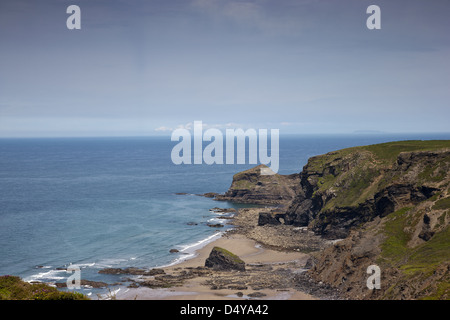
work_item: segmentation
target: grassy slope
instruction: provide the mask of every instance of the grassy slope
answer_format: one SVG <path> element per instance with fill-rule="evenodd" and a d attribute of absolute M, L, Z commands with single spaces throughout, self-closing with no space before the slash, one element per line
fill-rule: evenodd
<path fill-rule="evenodd" d="M 387 185 L 392 184 L 398 178 L 394 175 L 386 175 L 387 170 L 393 166 L 401 152 L 424 151 L 435 151 L 450 148 L 450 139 L 440 141 L 411 141 L 393 142 L 345 149 L 312 158 L 308 165 L 308 171 L 319 172 L 316 194 L 323 194 L 331 190 L 335 193 L 335 197 L 329 200 L 322 209 L 321 214 L 327 215 L 327 211 L 334 207 L 355 206 L 363 202 Z M 403 276 L 394 286 L 408 282 L 410 278 L 420 282 L 436 273 L 437 268 L 450 261 L 450 231 L 448 226 L 433 236 L 430 240 L 415 247 L 409 247 L 408 243 L 413 237 L 412 231 L 423 217 L 424 212 L 414 207 L 406 207 L 388 215 L 385 219 L 383 234 L 387 237 L 382 245 L 382 252 L 378 259 L 379 266 L 398 268 Z M 448 173 L 442 171 L 445 166 L 438 164 L 431 166 L 426 166 L 418 176 L 417 185 L 442 181 Z M 427 200 L 435 202 L 431 205 L 432 210 L 442 210 L 438 221 L 443 225 L 450 212 L 450 196 L 439 199 L 440 193 Z M 445 280 L 438 283 L 437 288 L 429 289 L 425 295 L 425 299 L 444 299 L 450 297 L 450 286 L 449 281 Z M 352 169 L 342 167 L 343 163 L 353 165 Z M 333 172 L 324 171 L 324 168 L 333 167 Z M 450 163 L 448 157 L 440 161 Z"/>
<path fill-rule="evenodd" d="M 412 248 L 407 245 L 413 235 L 410 231 L 409 227 L 422 217 L 421 211 L 416 212 L 411 208 L 403 208 L 386 217 L 383 233 L 386 237 L 381 249 L 381 254 L 378 259 L 377 263 L 381 266 L 398 268 L 402 273 L 402 277 L 395 283 L 391 287 L 386 296 L 389 298 L 389 292 L 401 283 L 413 279 L 418 282 L 423 281 L 432 276 L 436 271 L 438 267 L 446 263 L 450 262 L 450 229 L 448 225 L 440 232 L 435 234 L 430 240 Z M 447 279 L 439 283 L 436 289 L 431 290 L 431 294 L 427 294 L 423 299 L 441 299 L 450 297 L 450 285 L 447 272 Z M 448 214 L 448 211 L 442 215 Z"/>
<path fill-rule="evenodd" d="M 6 276 L 0 276 L 0 300 L 90 300 L 84 295 L 77 292 L 63 292 L 59 291 L 55 288 L 42 283 L 36 284 L 31 284 L 22 280 L 16 276 L 4 275 Z"/>
<path fill-rule="evenodd" d="M 383 177 L 383 172 L 393 166 L 398 156 L 401 152 L 422 151 L 429 151 L 450 148 L 450 140 L 440 140 L 420 141 L 413 140 L 409 141 L 392 142 L 366 146 L 349 148 L 340 150 L 316 157 L 312 158 L 308 165 L 308 170 L 311 171 L 321 172 L 325 168 L 332 166 L 335 170 L 332 174 L 325 172 L 319 179 L 319 188 L 315 193 L 323 193 L 333 187 L 339 194 L 328 202 L 323 209 L 324 211 L 336 206 L 342 207 L 349 206 L 355 206 L 364 201 L 378 191 L 387 183 L 391 182 L 395 177 Z M 423 181 L 432 180 L 436 181 L 444 177 L 444 173 L 432 176 L 433 168 L 429 167 L 420 176 Z M 342 163 L 346 163 L 355 164 L 355 169 L 343 173 Z"/>

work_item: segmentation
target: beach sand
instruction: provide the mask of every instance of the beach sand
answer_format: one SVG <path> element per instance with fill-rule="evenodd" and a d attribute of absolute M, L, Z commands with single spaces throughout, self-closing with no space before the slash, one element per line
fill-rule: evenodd
<path fill-rule="evenodd" d="M 142 285 L 137 288 L 123 288 L 116 294 L 116 299 L 137 300 L 192 300 L 245 299 L 254 298 L 255 291 L 259 299 L 284 300 L 288 299 L 305 300 L 315 299 L 315 297 L 296 289 L 291 285 L 284 285 L 284 273 L 291 277 L 296 272 L 300 272 L 310 256 L 305 253 L 289 250 L 278 250 L 265 247 L 254 240 L 241 233 L 231 232 L 209 243 L 197 251 L 195 257 L 177 264 L 163 268 L 165 273 L 168 277 L 175 276 L 194 270 L 203 270 L 199 275 L 183 281 L 182 285 L 168 288 L 150 288 Z M 246 272 L 232 271 L 205 271 L 204 264 L 214 246 L 221 247 L 230 251 L 239 256 L 246 264 Z M 246 212 L 254 218 L 256 208 Z M 155 278 L 153 277 L 142 277 L 142 280 Z"/>

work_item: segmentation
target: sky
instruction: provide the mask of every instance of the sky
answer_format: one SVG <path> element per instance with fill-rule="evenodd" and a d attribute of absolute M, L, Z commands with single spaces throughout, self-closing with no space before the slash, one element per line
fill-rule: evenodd
<path fill-rule="evenodd" d="M 450 0 L 396 0 L 164 0 L 1 0 L 0 5 L 0 137 L 170 135 L 175 128 L 191 128 L 194 121 L 202 121 L 205 127 L 279 129 L 281 133 L 348 133 L 366 131 L 395 133 L 412 132 L 449 132 L 450 106 Z M 374 4 L 381 8 L 381 30 L 369 30 L 365 24 L 371 14 L 366 13 L 367 7 Z M 74 4 L 81 8 L 81 29 L 68 30 L 66 23 L 68 18 L 67 7 Z"/>

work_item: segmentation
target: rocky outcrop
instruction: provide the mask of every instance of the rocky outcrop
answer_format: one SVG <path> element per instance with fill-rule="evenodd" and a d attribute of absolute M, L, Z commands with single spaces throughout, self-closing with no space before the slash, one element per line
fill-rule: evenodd
<path fill-rule="evenodd" d="M 215 200 L 230 201 L 242 203 L 246 203 L 270 205 L 275 205 L 286 204 L 295 198 L 297 190 L 299 187 L 299 174 L 285 175 L 276 174 L 268 175 L 261 175 L 261 169 L 268 169 L 268 167 L 264 165 L 260 165 L 251 169 L 235 174 L 231 185 L 228 191 L 224 195 L 215 195 Z"/>
<path fill-rule="evenodd" d="M 108 287 L 108 284 L 104 282 L 81 279 L 80 281 L 80 285 L 94 288 L 104 288 Z M 61 283 L 55 283 L 55 286 L 58 288 L 65 288 L 67 287 L 67 283 L 65 282 Z"/>
<path fill-rule="evenodd" d="M 232 270 L 245 271 L 245 262 L 240 259 L 239 257 L 227 250 L 220 247 L 214 247 L 205 262 L 205 267 L 211 268 L 215 270 Z"/>
<path fill-rule="evenodd" d="M 423 201 L 442 191 L 448 183 L 448 178 L 441 178 L 449 169 L 450 150 L 433 151 L 399 152 L 396 158 L 392 159 L 381 158 L 369 148 L 352 148 L 311 158 L 300 174 L 300 181 L 301 189 L 285 213 L 284 218 L 285 223 L 301 226 L 307 226 L 318 234 L 328 238 L 335 239 L 346 237 L 352 229 L 356 228 L 376 217 L 383 217 L 397 210 L 407 206 L 414 206 Z"/>
<path fill-rule="evenodd" d="M 450 205 L 449 195 L 450 177 L 450 142 L 416 142 L 412 141 L 346 149 L 310 159 L 300 176 L 302 189 L 285 214 L 285 222 L 304 226 L 325 238 L 344 238 L 319 252 L 315 252 L 308 265 L 307 276 L 319 283 L 323 283 L 337 290 L 350 299 L 449 299 L 450 261 L 449 241 Z M 381 269 L 380 289 L 369 289 L 366 284 L 368 278 L 367 267 L 377 265 Z M 436 150 L 401 151 L 405 149 L 429 149 L 432 145 Z"/>
<path fill-rule="evenodd" d="M 143 269 L 132 267 L 131 267 L 123 269 L 121 268 L 105 268 L 98 271 L 98 273 L 103 274 L 113 274 L 117 275 L 122 274 L 135 275 L 139 275 L 152 276 L 165 273 L 163 269 L 156 268 L 148 270 L 147 269 Z"/>
<path fill-rule="evenodd" d="M 293 226 L 329 240 L 333 244 L 314 252 L 306 267 L 310 270 L 298 277 L 300 287 L 312 281 L 352 299 L 450 299 L 450 263 L 450 243 L 450 140 L 438 141 L 403 141 L 345 149 L 310 158 L 298 177 L 298 186 L 291 188 L 295 195 L 284 210 L 280 208 L 259 210 L 258 227 L 251 230 L 249 234 L 261 231 L 261 235 L 251 237 L 275 243 L 272 237 L 281 239 L 291 231 L 289 239 L 302 235 Z M 381 271 L 381 289 L 371 289 L 367 286 L 368 266 L 377 265 Z M 236 194 L 246 195 L 242 187 Z"/>
<path fill-rule="evenodd" d="M 281 224 L 281 223 L 278 217 L 270 212 L 264 211 L 259 213 L 258 222 L 258 226 L 262 226 L 268 224 L 273 225 L 277 225 Z"/>

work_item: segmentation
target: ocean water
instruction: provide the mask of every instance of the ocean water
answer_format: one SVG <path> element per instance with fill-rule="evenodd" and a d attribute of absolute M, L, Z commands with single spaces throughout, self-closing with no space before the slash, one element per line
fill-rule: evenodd
<path fill-rule="evenodd" d="M 215 207 L 238 208 L 244 205 L 216 201 L 195 195 L 210 192 L 224 193 L 230 185 L 234 174 L 255 165 L 174 165 L 170 157 L 171 151 L 176 142 L 170 141 L 170 137 L 145 137 L 139 138 L 72 138 L 0 139 L 0 275 L 10 274 L 19 276 L 28 281 L 65 282 L 70 274 L 61 269 L 73 264 L 81 268 L 81 278 L 112 283 L 119 282 L 122 276 L 98 274 L 99 269 L 110 267 L 137 267 L 148 268 L 173 264 L 193 256 L 198 248 L 219 236 L 230 226 L 218 229 L 209 227 L 207 223 L 227 223 L 209 209 Z M 450 139 L 450 134 L 407 134 L 401 135 L 324 135 L 280 136 L 280 174 L 299 173 L 309 157 L 347 147 L 391 141 L 413 139 Z M 83 287 L 82 292 L 89 294 L 99 291 Z M 179 253 L 169 253 L 172 248 L 179 249 Z M 181 196 L 175 193 L 188 193 Z"/>

